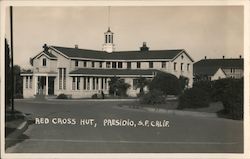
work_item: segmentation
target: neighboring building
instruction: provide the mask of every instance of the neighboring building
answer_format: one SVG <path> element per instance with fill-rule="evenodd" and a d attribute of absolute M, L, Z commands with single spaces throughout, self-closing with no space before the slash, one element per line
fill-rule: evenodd
<path fill-rule="evenodd" d="M 196 81 L 201 80 L 216 80 L 224 78 L 242 78 L 244 74 L 244 70 L 243 68 L 244 62 L 243 58 L 240 57 L 236 59 L 226 59 L 225 60 L 224 55 L 222 59 L 206 59 L 206 58 L 194 63 L 194 76 Z"/>
<path fill-rule="evenodd" d="M 81 49 L 76 46 L 73 48 L 54 46 L 47 46 L 46 44 L 43 46 L 44 50 L 31 59 L 32 72 L 22 73 L 23 79 L 23 94 L 24 98 L 34 97 L 39 94 L 46 95 L 58 95 L 62 93 L 70 95 L 74 98 L 79 98 L 90 97 L 94 94 L 102 91 L 106 94 L 108 94 L 109 86 L 109 81 L 111 77 L 120 77 L 131 86 L 126 93 L 130 96 L 136 96 L 140 91 L 134 86 L 138 80 L 138 78 L 143 77 L 151 79 L 160 71 L 161 71 L 173 74 L 178 77 L 182 75 L 189 79 L 189 87 L 192 87 L 193 77 L 193 60 L 184 49 L 176 50 L 149 50 L 145 42 L 139 51 L 122 51 L 114 52 L 113 35 L 109 28 L 105 35 L 105 42 L 103 46 L 103 51 Z"/>

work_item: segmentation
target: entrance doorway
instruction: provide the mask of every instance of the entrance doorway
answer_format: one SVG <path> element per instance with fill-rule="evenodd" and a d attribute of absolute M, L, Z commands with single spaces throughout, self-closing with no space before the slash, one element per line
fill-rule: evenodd
<path fill-rule="evenodd" d="M 54 95 L 54 83 L 55 77 L 48 77 L 48 95 Z"/>

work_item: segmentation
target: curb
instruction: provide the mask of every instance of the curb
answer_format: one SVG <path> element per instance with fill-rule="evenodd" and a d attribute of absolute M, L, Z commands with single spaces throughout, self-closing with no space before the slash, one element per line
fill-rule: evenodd
<path fill-rule="evenodd" d="M 16 142 L 16 140 L 14 140 L 19 138 L 17 137 L 20 137 L 23 133 L 24 132 L 27 130 L 28 126 L 27 118 L 25 114 L 22 115 L 24 115 L 24 119 L 25 121 L 20 124 L 14 131 L 7 136 L 5 138 L 5 149 L 15 144 Z"/>
<path fill-rule="evenodd" d="M 149 107 L 145 107 L 140 109 L 136 109 L 130 108 L 124 105 L 125 106 L 118 107 L 118 109 L 122 109 L 136 111 L 146 112 L 159 113 L 165 114 L 180 115 L 185 116 L 202 117 L 207 117 L 216 118 L 219 116 L 215 113 L 198 112 L 190 111 L 174 110 L 158 109 L 153 108 Z"/>

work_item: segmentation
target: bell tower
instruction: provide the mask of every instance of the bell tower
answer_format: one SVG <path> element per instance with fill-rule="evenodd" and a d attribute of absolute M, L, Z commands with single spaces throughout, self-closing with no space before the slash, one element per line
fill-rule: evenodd
<path fill-rule="evenodd" d="M 103 45 L 103 51 L 105 51 L 109 53 L 112 53 L 114 51 L 115 47 L 114 48 L 115 45 L 113 43 L 113 39 L 114 33 L 110 30 L 110 26 L 107 31 L 107 32 L 104 33 L 105 39 L 105 43 Z"/>

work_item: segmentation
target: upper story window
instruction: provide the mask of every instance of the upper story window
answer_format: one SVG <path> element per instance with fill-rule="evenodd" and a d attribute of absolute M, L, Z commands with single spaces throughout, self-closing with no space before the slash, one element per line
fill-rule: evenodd
<path fill-rule="evenodd" d="M 141 68 L 141 63 L 139 62 L 137 62 L 137 68 Z"/>
<path fill-rule="evenodd" d="M 166 68 L 166 62 L 163 61 L 162 64 L 162 68 Z"/>
<path fill-rule="evenodd" d="M 84 67 L 87 67 L 87 61 L 84 61 L 83 64 Z"/>
<path fill-rule="evenodd" d="M 92 62 L 92 66 L 94 69 L 95 65 L 95 62 L 93 60 Z"/>
<path fill-rule="evenodd" d="M 153 68 L 153 62 L 151 60 L 149 63 L 149 68 Z"/>
<path fill-rule="evenodd" d="M 106 62 L 106 68 L 110 68 L 110 62 Z"/>
<path fill-rule="evenodd" d="M 176 67 L 177 63 L 175 61 L 174 64 L 174 69 L 176 72 L 177 68 Z"/>
<path fill-rule="evenodd" d="M 181 63 L 181 71 L 183 71 L 183 63 Z"/>
<path fill-rule="evenodd" d="M 99 67 L 102 68 L 102 62 L 99 62 Z"/>
<path fill-rule="evenodd" d="M 42 61 L 42 66 L 46 66 L 47 65 L 47 61 L 46 58 L 43 58 Z"/>
<path fill-rule="evenodd" d="M 112 62 L 112 68 L 116 68 L 116 62 Z"/>
<path fill-rule="evenodd" d="M 189 71 L 190 67 L 189 69 L 190 65 L 188 62 L 187 67 L 187 71 Z"/>
<path fill-rule="evenodd" d="M 123 67 L 123 63 L 122 62 L 118 62 L 118 68 L 122 68 Z"/>
<path fill-rule="evenodd" d="M 130 69 L 131 67 L 131 62 L 127 62 L 127 68 Z"/>
<path fill-rule="evenodd" d="M 231 68 L 231 73 L 235 73 L 235 69 L 233 68 Z"/>
<path fill-rule="evenodd" d="M 79 61 L 77 60 L 75 60 L 75 67 L 78 67 L 79 65 Z"/>

